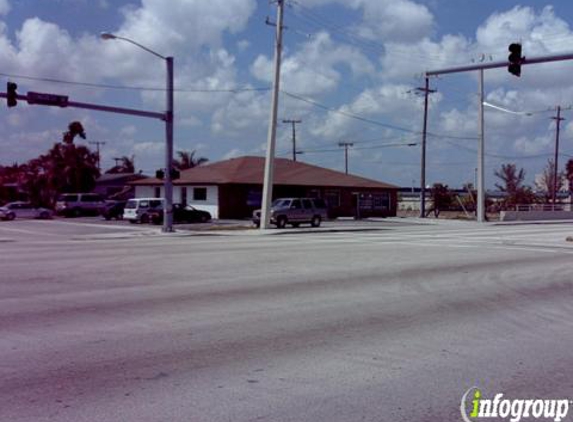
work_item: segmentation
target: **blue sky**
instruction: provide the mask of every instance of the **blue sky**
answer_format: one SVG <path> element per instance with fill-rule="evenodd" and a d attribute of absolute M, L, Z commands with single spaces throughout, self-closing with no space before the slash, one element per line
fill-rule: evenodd
<path fill-rule="evenodd" d="M 573 5 L 569 2 L 462 0 L 287 0 L 279 119 L 302 119 L 296 130 L 299 160 L 343 171 L 344 157 L 339 141 L 354 142 L 349 161 L 350 172 L 400 185 L 419 184 L 420 147 L 403 145 L 419 142 L 422 123 L 422 100 L 414 90 L 423 84 L 422 72 L 483 60 L 506 60 L 508 44 L 522 41 L 524 54 L 531 57 L 572 51 Z M 108 31 L 128 37 L 160 53 L 175 56 L 176 94 L 175 150 L 194 150 L 213 161 L 243 155 L 263 155 L 266 147 L 270 101 L 274 28 L 264 24 L 268 15 L 274 21 L 277 7 L 266 0 L 138 0 L 0 0 L 0 78 L 19 83 L 19 93 L 38 91 L 69 95 L 72 100 L 163 112 L 165 92 L 137 88 L 164 88 L 165 68 L 163 61 L 125 42 L 100 40 L 99 32 Z M 524 67 L 520 79 L 502 69 L 486 71 L 486 101 L 517 111 L 536 111 L 532 116 L 517 116 L 493 110 L 486 111 L 486 183 L 491 187 L 496 182 L 493 171 L 507 161 L 526 168 L 529 184 L 553 154 L 555 131 L 551 107 L 572 105 L 573 89 L 570 79 L 573 63 L 564 62 Z M 83 121 L 90 141 L 103 141 L 102 166 L 107 169 L 114 164 L 113 157 L 134 154 L 137 168 L 151 174 L 164 163 L 164 128 L 160 121 L 83 110 L 30 106 L 20 101 L 17 107 L 1 111 L 0 164 L 29 160 L 50 148 L 73 119 Z M 477 82 L 474 73 L 433 78 L 429 130 L 427 183 L 443 182 L 455 187 L 473 181 L 477 157 Z M 573 153 L 573 110 L 563 110 L 560 164 L 564 165 Z M 277 134 L 277 156 L 291 157 L 291 127 L 280 123 Z M 86 86 L 82 83 L 108 86 Z"/>

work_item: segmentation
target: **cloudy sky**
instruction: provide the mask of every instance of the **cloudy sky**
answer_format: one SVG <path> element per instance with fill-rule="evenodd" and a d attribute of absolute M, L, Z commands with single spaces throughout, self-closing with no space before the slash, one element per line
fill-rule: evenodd
<path fill-rule="evenodd" d="M 350 172 L 401 185 L 419 184 L 421 147 L 404 145 L 421 141 L 423 100 L 415 89 L 423 85 L 422 72 L 476 62 L 506 60 L 509 43 L 522 42 L 524 56 L 532 57 L 573 51 L 573 4 L 569 1 L 455 0 L 286 0 L 284 43 L 279 119 L 302 119 L 297 129 L 298 160 L 343 171 L 344 155 L 337 143 L 353 142 L 349 160 Z M 165 63 L 160 59 L 122 40 L 101 40 L 99 34 L 106 30 L 138 42 L 163 55 L 175 57 L 175 150 L 193 150 L 212 161 L 243 155 L 264 155 L 268 128 L 274 35 L 274 27 L 265 24 L 266 18 L 276 20 L 276 5 L 266 0 L 0 0 L 0 78 L 18 83 L 18 92 L 37 91 L 68 95 L 70 100 L 163 112 L 165 105 Z M 488 187 L 495 182 L 493 171 L 507 161 L 526 168 L 529 183 L 553 154 L 555 133 L 554 110 L 557 105 L 564 107 L 560 161 L 563 165 L 573 153 L 573 110 L 566 110 L 573 103 L 572 62 L 523 66 L 521 79 L 509 74 L 505 68 L 485 72 L 487 101 L 511 110 L 533 112 L 531 116 L 509 114 L 491 109 L 486 111 L 486 178 Z M 134 154 L 137 168 L 151 175 L 164 161 L 164 127 L 160 121 L 107 113 L 29 105 L 20 101 L 17 107 L 0 111 L 0 164 L 30 159 L 49 149 L 73 119 L 82 121 L 90 141 L 106 142 L 102 149 L 102 168 L 112 167 L 115 157 Z M 438 90 L 431 97 L 428 146 L 428 182 L 444 182 L 454 187 L 474 180 L 477 157 L 477 75 L 470 73 L 444 76 L 431 80 L 431 88 Z M 291 125 L 279 124 L 277 135 L 277 156 L 291 157 Z"/>

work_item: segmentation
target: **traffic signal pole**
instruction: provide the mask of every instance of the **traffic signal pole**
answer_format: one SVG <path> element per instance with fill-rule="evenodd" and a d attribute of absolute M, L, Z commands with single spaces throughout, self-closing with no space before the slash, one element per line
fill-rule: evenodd
<path fill-rule="evenodd" d="M 485 222 L 485 188 L 484 165 L 485 146 L 484 131 L 484 114 L 483 110 L 484 94 L 484 85 L 483 78 L 485 70 L 506 67 L 511 74 L 517 75 L 521 70 L 514 67 L 509 68 L 510 65 L 515 66 L 515 63 L 508 61 L 502 61 L 447 68 L 427 71 L 425 73 L 426 78 L 441 75 L 474 71 L 479 71 L 479 116 L 478 159 L 477 167 L 478 169 L 478 202 L 477 206 L 478 214 L 477 218 L 479 222 Z M 517 66 L 520 66 L 543 63 L 573 60 L 573 53 L 553 55 L 530 58 L 523 57 Z M 425 174 L 421 175 L 425 178 Z"/>

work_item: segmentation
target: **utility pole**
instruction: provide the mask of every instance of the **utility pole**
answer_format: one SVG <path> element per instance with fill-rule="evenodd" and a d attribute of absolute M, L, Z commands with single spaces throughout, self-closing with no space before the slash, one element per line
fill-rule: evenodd
<path fill-rule="evenodd" d="M 282 46 L 284 0 L 277 0 L 277 12 L 276 35 L 274 66 L 274 78 L 271 103 L 272 102 L 268 134 L 267 147 L 265 162 L 262 203 L 260 227 L 261 230 L 269 229 L 270 224 L 270 209 L 272 199 L 273 185 L 274 162 L 276 138 L 276 130 L 278 107 L 278 100 L 280 80 L 281 58 Z"/>
<path fill-rule="evenodd" d="M 557 195 L 558 181 L 557 182 L 558 174 L 558 166 L 559 146 L 560 124 L 561 121 L 566 120 L 561 117 L 561 107 L 557 105 L 557 115 L 550 118 L 556 121 L 556 130 L 555 147 L 554 170 L 553 178 L 552 195 L 553 209 L 555 210 L 556 199 Z"/>
<path fill-rule="evenodd" d="M 96 145 L 97 158 L 97 162 L 98 170 L 101 174 L 101 162 L 100 149 L 100 145 L 102 146 L 106 144 L 106 142 L 102 141 L 89 141 L 89 144 Z"/>
<path fill-rule="evenodd" d="M 479 96 L 478 119 L 479 136 L 478 141 L 478 159 L 477 166 L 478 170 L 477 179 L 477 222 L 482 223 L 486 220 L 485 207 L 485 136 L 484 132 L 485 128 L 484 113 L 484 68 L 479 69 L 479 75 L 478 92 Z"/>
<path fill-rule="evenodd" d="M 425 85 L 423 88 L 419 87 L 416 90 L 424 93 L 424 106 L 423 129 L 422 135 L 421 156 L 421 168 L 420 187 L 421 185 L 420 194 L 420 218 L 425 218 L 426 186 L 426 145 L 427 133 L 428 111 L 428 99 L 430 93 L 435 93 L 436 91 L 429 88 L 429 78 L 425 76 Z"/>
<path fill-rule="evenodd" d="M 348 148 L 353 146 L 354 144 L 350 142 L 339 142 L 338 145 L 340 147 L 344 147 L 345 149 L 345 173 L 348 174 Z"/>
<path fill-rule="evenodd" d="M 298 124 L 302 123 L 302 120 L 284 119 L 283 118 L 283 123 L 288 124 L 292 124 L 292 145 L 293 143 L 292 150 L 292 156 L 293 161 L 296 161 L 296 157 L 297 153 L 296 148 L 296 124 Z"/>

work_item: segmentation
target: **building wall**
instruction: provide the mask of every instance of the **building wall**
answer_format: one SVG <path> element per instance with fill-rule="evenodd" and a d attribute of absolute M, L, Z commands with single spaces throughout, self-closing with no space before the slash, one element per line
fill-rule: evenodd
<path fill-rule="evenodd" d="M 220 218 L 219 215 L 219 190 L 217 186 L 213 185 L 193 185 L 179 186 L 177 185 L 173 187 L 173 203 L 182 203 L 182 187 L 187 188 L 187 204 L 201 210 L 208 211 L 214 219 Z M 164 189 L 162 185 L 150 186 L 140 186 L 136 186 L 135 193 L 135 198 L 143 198 L 164 197 Z M 205 188 L 207 191 L 206 200 L 194 200 L 194 188 Z M 159 196 L 155 194 L 159 192 Z"/>
<path fill-rule="evenodd" d="M 397 206 L 397 190 L 393 189 L 326 188 L 320 187 L 276 185 L 273 190 L 273 199 L 284 197 L 317 197 L 325 199 L 329 205 L 329 217 L 333 218 L 342 216 L 359 217 L 377 217 L 396 216 Z M 230 219 L 239 219 L 250 218 L 254 210 L 261 208 L 262 186 L 255 185 L 229 184 L 220 186 L 210 185 L 186 185 L 187 191 L 187 203 L 199 209 L 210 212 L 213 218 Z M 136 186 L 136 197 L 157 197 L 155 189 L 159 189 L 159 197 L 163 197 L 163 186 Z M 193 200 L 193 188 L 207 188 L 207 200 Z M 182 203 L 181 186 L 174 186 L 174 203 Z M 388 195 L 387 206 L 381 207 L 380 200 L 373 200 L 378 195 Z M 356 211 L 359 203 L 360 210 Z M 332 202 L 336 198 L 336 205 Z M 358 195 L 362 199 L 357 199 Z"/>
<path fill-rule="evenodd" d="M 288 197 L 317 197 L 325 199 L 329 205 L 329 217 L 333 218 L 343 216 L 360 217 L 381 216 L 379 217 L 396 216 L 397 204 L 397 189 L 365 189 L 343 188 L 331 188 L 304 186 L 296 186 L 278 185 L 273 187 L 273 199 Z M 262 189 L 261 185 L 221 185 L 220 190 L 220 208 L 221 218 L 250 218 L 254 210 L 261 208 Z M 381 208 L 378 201 L 373 201 L 369 198 L 380 194 L 388 196 L 387 207 Z M 362 199 L 360 212 L 357 212 L 357 195 L 361 195 Z"/>

